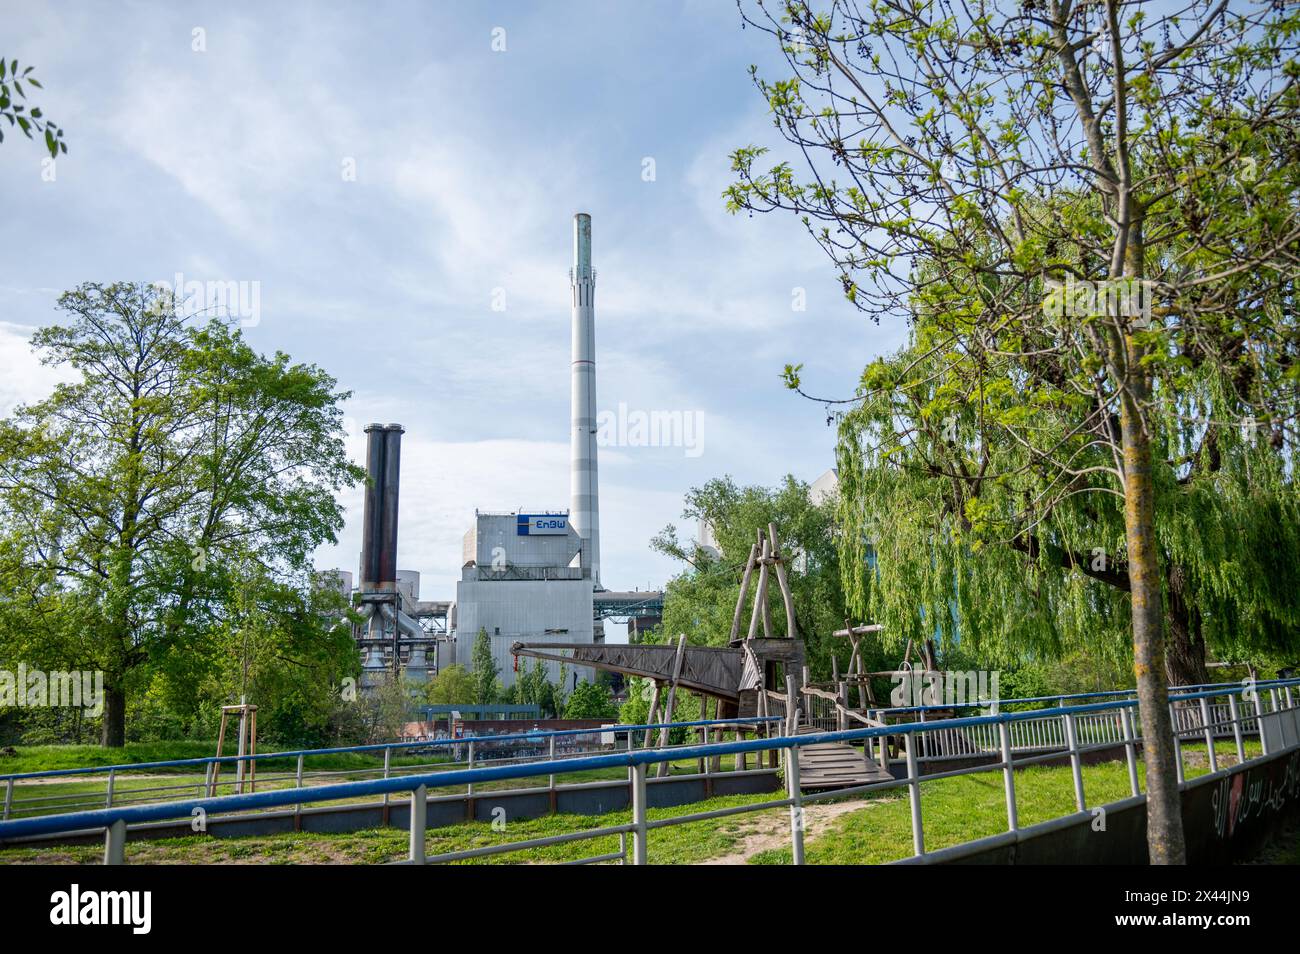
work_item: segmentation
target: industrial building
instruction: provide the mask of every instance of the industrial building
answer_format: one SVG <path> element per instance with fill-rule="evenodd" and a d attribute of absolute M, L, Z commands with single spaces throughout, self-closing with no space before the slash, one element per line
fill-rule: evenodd
<path fill-rule="evenodd" d="M 596 272 L 592 265 L 591 217 L 583 212 L 574 216 L 571 323 L 570 492 L 569 509 L 526 512 L 477 512 L 464 538 L 462 568 L 454 602 L 419 600 L 419 573 L 396 570 L 401 425 L 367 426 L 367 485 L 358 587 L 352 591 L 350 572 L 325 571 L 331 581 L 351 594 L 367 621 L 356 633 L 367 682 L 403 667 L 409 680 L 420 681 L 451 663 L 471 668 L 473 647 L 480 630 L 488 634 L 501 682 L 507 688 L 515 683 L 515 661 L 509 649 L 516 642 L 601 643 L 605 619 L 629 619 L 630 632 L 657 623 L 662 613 L 662 593 L 654 591 L 608 592 L 601 587 L 597 434 L 594 296 Z M 574 679 L 592 679 L 593 672 L 570 669 L 570 690 Z M 547 662 L 551 681 L 559 681 L 559 663 Z"/>
<path fill-rule="evenodd" d="M 493 656 L 504 686 L 514 684 L 514 661 L 509 648 L 518 641 L 571 643 L 598 642 L 598 627 L 593 618 L 593 580 L 582 556 L 583 539 L 571 524 L 567 511 L 526 514 L 477 512 L 474 525 L 465 533 L 463 573 L 456 590 L 456 627 L 453 645 L 447 646 L 439 660 L 440 666 L 454 661 L 469 667 L 475 640 L 482 629 L 491 641 Z M 546 663 L 552 683 L 559 680 L 559 664 Z M 590 679 L 590 671 L 577 672 L 578 679 Z"/>
<path fill-rule="evenodd" d="M 600 567 L 594 299 L 596 274 L 592 264 L 591 216 L 579 212 L 573 222 L 573 268 L 570 273 L 571 305 L 570 509 L 529 513 L 476 513 L 474 526 L 466 533 L 462 577 L 457 586 L 456 662 L 469 664 L 473 643 L 481 629 L 488 634 L 504 686 L 513 684 L 515 672 L 510 647 L 517 641 L 591 643 L 603 640 L 603 623 L 595 620 L 593 594 L 600 586 Z M 558 663 L 547 663 L 552 681 L 559 679 Z M 579 680 L 592 677 L 586 670 L 574 674 Z"/>

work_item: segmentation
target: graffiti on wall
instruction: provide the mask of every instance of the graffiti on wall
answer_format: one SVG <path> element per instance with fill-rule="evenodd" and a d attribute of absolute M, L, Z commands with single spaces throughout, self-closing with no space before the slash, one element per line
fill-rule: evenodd
<path fill-rule="evenodd" d="M 1212 799 L 1213 816 L 1217 834 L 1220 839 L 1231 839 L 1236 830 L 1251 820 L 1282 812 L 1291 802 L 1300 798 L 1300 752 L 1295 752 L 1285 760 L 1229 776 L 1218 783 Z"/>

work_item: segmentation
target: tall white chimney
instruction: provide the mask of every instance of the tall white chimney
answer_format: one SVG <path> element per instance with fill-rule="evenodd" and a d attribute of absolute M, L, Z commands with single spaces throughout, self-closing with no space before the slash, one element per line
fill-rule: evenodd
<path fill-rule="evenodd" d="M 571 487 L 570 522 L 583 540 L 583 567 L 589 567 L 595 587 L 600 588 L 598 477 L 597 465 L 594 318 L 594 296 L 595 274 L 591 264 L 591 217 L 584 212 L 574 215 L 574 267 L 570 275 L 573 294 L 572 319 L 571 410 Z"/>

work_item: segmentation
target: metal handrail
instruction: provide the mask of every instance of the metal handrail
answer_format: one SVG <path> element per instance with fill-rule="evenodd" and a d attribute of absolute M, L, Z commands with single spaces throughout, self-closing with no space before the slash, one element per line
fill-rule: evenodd
<path fill-rule="evenodd" d="M 0 774 L 0 782 L 116 772 L 125 772 L 164 768 L 202 767 L 207 765 L 339 754 L 372 752 L 381 753 L 390 750 L 459 746 L 472 742 L 495 743 L 555 737 L 633 732 L 656 729 L 713 726 L 755 725 L 782 721 L 780 716 L 754 717 L 629 725 L 615 723 L 582 729 L 541 730 L 505 735 L 466 736 L 457 738 L 404 742 L 378 743 L 342 747 L 289 750 L 279 752 L 221 756 L 48 770 L 23 773 Z"/>
<path fill-rule="evenodd" d="M 1063 720 L 1080 814 L 1087 808 L 1081 769 L 1081 755 L 1112 744 L 1079 745 L 1076 718 L 1089 713 L 1119 711 L 1124 724 L 1126 756 L 1135 799 L 1139 796 L 1135 754 L 1139 739 L 1133 713 L 1138 700 L 1127 699 L 1093 704 L 885 726 L 656 749 L 643 749 L 563 760 L 465 769 L 329 785 L 113 808 L 0 822 L 0 840 L 98 829 L 107 831 L 105 862 L 121 861 L 127 824 L 166 821 L 202 813 L 212 814 L 399 793 L 411 793 L 411 862 L 425 863 L 424 832 L 429 786 L 441 787 L 609 768 L 627 767 L 632 790 L 634 863 L 644 863 L 648 829 L 727 814 L 789 806 L 791 810 L 791 837 L 795 863 L 803 863 L 803 803 L 879 789 L 907 786 L 911 802 L 914 856 L 925 856 L 915 736 L 932 731 L 996 725 L 1002 740 L 1000 762 L 926 776 L 929 780 L 1000 769 L 1004 773 L 1009 832 L 1017 832 L 1013 770 L 1018 765 L 1030 764 L 1038 759 L 1015 760 L 1010 750 L 1008 729 L 1013 723 L 1057 715 Z M 722 755 L 784 750 L 787 799 L 648 822 L 646 815 L 646 766 L 679 759 L 706 759 Z M 907 777 L 805 796 L 800 792 L 797 750 L 802 746 L 867 740 L 901 735 L 906 747 Z M 1195 701 L 1227 696 L 1236 714 L 1236 696 L 1260 689 L 1286 688 L 1286 710 L 1295 711 L 1290 689 L 1300 685 L 1300 678 L 1236 687 L 1233 692 L 1211 691 L 1183 694 L 1178 701 Z M 1212 776 L 1217 774 L 1212 726 L 1207 722 L 1204 729 Z M 579 840 L 578 835 L 596 837 L 602 830 L 535 840 L 527 845 Z M 1245 764 L 1239 715 L 1232 719 L 1239 760 Z M 477 850 L 487 854 L 520 849 L 521 842 L 509 849 L 503 846 Z M 1264 715 L 1260 694 L 1254 694 L 1256 718 Z M 1277 691 L 1270 693 L 1274 713 L 1281 710 Z M 1263 757 L 1271 756 L 1266 743 Z"/>
<path fill-rule="evenodd" d="M 874 707 L 874 711 L 884 715 L 891 715 L 918 712 L 943 711 L 968 708 L 987 708 L 995 706 L 1017 705 L 1078 699 L 1107 698 L 1118 696 L 1136 696 L 1137 688 L 1083 693 L 1065 694 L 968 702 L 958 702 L 906 707 Z M 1199 684 L 1184 686 L 1170 686 L 1167 691 L 1172 702 L 1176 698 L 1182 700 L 1201 698 L 1186 693 L 1234 688 L 1239 689 L 1281 687 L 1292 683 L 1288 680 L 1278 679 Z"/>

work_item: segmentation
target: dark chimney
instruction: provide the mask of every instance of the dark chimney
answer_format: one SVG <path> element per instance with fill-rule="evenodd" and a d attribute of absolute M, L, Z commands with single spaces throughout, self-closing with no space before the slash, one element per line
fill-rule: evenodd
<path fill-rule="evenodd" d="M 368 591 L 395 589 L 399 477 L 400 473 L 400 442 L 403 429 L 400 425 L 369 424 L 365 430 L 367 437 L 367 483 L 364 500 L 361 570 L 361 590 Z"/>

